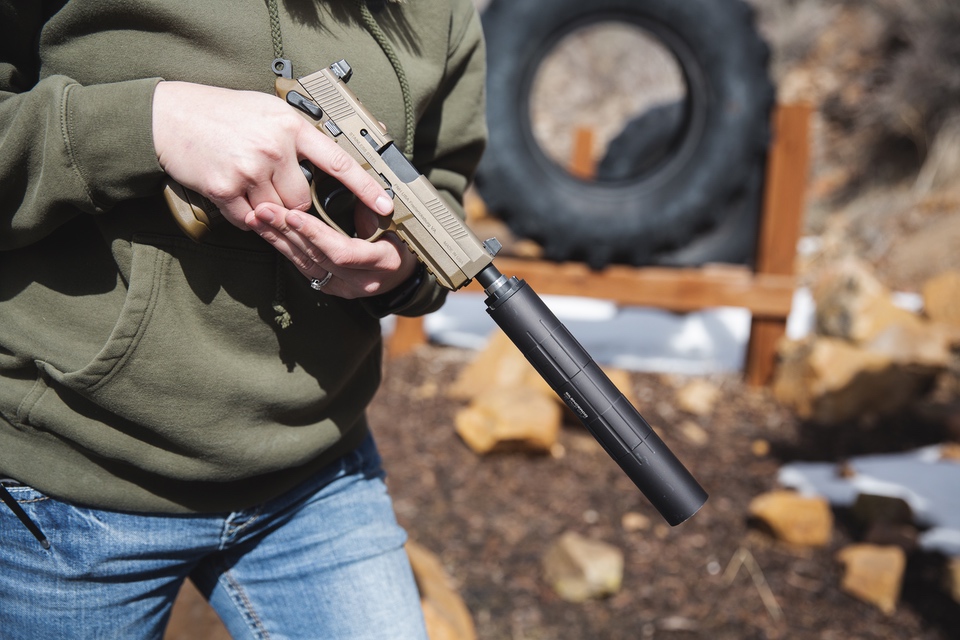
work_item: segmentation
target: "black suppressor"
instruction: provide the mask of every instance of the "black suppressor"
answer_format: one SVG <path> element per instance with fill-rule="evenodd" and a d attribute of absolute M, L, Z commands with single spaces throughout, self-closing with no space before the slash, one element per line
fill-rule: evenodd
<path fill-rule="evenodd" d="M 608 378 L 579 343 L 525 281 L 503 276 L 492 264 L 477 275 L 477 280 L 485 288 L 488 313 L 551 387 L 565 402 L 669 524 L 678 525 L 696 513 L 708 498 L 707 493 L 673 454 L 639 413 Z"/>

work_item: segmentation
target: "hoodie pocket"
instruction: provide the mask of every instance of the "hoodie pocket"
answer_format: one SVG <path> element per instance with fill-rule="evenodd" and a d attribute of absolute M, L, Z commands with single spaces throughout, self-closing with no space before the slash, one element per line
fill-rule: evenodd
<path fill-rule="evenodd" d="M 252 350 L 266 356 L 272 349 L 263 345 L 276 342 L 276 334 L 264 321 L 276 289 L 275 257 L 272 253 L 210 247 L 192 247 L 184 240 L 162 237 L 139 237 L 133 245 L 128 291 L 116 324 L 107 342 L 93 360 L 79 370 L 62 372 L 42 362 L 43 370 L 53 379 L 67 387 L 91 396 L 106 394 L 109 387 L 139 396 L 138 390 L 151 391 L 169 384 L 181 390 L 192 381 L 191 372 L 222 373 L 222 355 Z"/>
<path fill-rule="evenodd" d="M 266 471 L 310 459 L 339 438 L 340 432 L 358 420 L 366 401 L 356 393 L 336 393 L 346 386 L 376 384 L 377 374 L 361 364 L 379 342 L 375 326 L 357 327 L 348 304 L 325 296 L 297 297 L 292 301 L 296 328 L 280 329 L 274 321 L 279 276 L 276 253 L 212 247 L 168 237 L 139 237 L 133 247 L 128 293 L 112 334 L 95 358 L 77 371 L 63 371 L 40 361 L 47 386 L 22 417 L 31 425 L 52 431 L 98 454 L 189 477 L 223 477 L 238 473 L 237 465 L 254 465 L 243 472 Z M 353 327 L 333 341 L 315 340 L 309 345 L 302 339 L 329 322 Z"/>

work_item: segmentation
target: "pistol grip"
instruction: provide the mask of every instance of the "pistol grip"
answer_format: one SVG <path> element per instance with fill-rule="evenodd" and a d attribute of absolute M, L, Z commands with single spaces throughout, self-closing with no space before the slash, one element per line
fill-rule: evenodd
<path fill-rule="evenodd" d="M 165 179 L 163 192 L 165 200 L 177 223 L 189 238 L 201 242 L 221 216 L 219 210 L 208 200 L 199 194 L 170 179 Z"/>

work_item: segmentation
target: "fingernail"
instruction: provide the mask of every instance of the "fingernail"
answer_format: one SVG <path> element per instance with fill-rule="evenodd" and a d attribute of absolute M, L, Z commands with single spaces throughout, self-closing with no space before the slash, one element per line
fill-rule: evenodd
<path fill-rule="evenodd" d="M 377 210 L 382 214 L 386 215 L 392 213 L 393 209 L 393 204 L 391 199 L 386 196 L 379 196 L 375 203 Z"/>
<path fill-rule="evenodd" d="M 274 222 L 275 218 L 273 211 L 268 208 L 263 208 L 258 212 L 257 217 L 271 225 Z"/>

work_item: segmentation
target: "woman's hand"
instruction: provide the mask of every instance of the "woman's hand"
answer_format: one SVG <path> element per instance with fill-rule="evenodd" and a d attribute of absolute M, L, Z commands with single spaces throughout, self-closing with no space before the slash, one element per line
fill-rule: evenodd
<path fill-rule="evenodd" d="M 248 228 L 246 219 L 261 204 L 275 204 L 287 210 L 307 211 L 312 203 L 309 187 L 299 167 L 299 161 L 305 159 L 319 170 L 337 179 L 370 209 L 389 216 L 394 204 L 377 182 L 365 172 L 353 158 L 281 99 L 260 92 L 239 91 L 183 82 L 160 82 L 155 89 L 153 108 L 153 133 L 155 150 L 162 168 L 174 180 L 210 199 L 231 223 L 243 229 Z"/>
<path fill-rule="evenodd" d="M 375 242 L 345 236 L 314 216 L 270 203 L 263 203 L 247 216 L 245 223 L 270 243 L 293 263 L 306 278 L 323 282 L 322 290 L 326 293 L 349 299 L 372 296 L 388 292 L 413 275 L 418 260 L 397 237 L 388 233 Z M 363 233 L 376 223 L 369 219 L 375 214 L 362 205 L 358 205 L 357 218 L 358 229 Z"/>
<path fill-rule="evenodd" d="M 211 200 L 229 222 L 242 229 L 253 229 L 285 256 L 308 278 L 324 282 L 322 291 L 345 298 L 367 297 L 390 291 L 413 274 L 417 259 L 392 234 L 374 243 L 343 236 L 313 216 L 303 213 L 311 207 L 311 190 L 300 169 L 299 160 L 307 159 L 315 168 L 335 178 L 358 197 L 357 225 L 376 228 L 371 216 L 392 214 L 393 202 L 379 184 L 348 154 L 280 98 L 256 92 L 232 90 L 182 82 L 159 82 L 153 98 L 153 139 L 160 165 L 171 178 Z"/>

